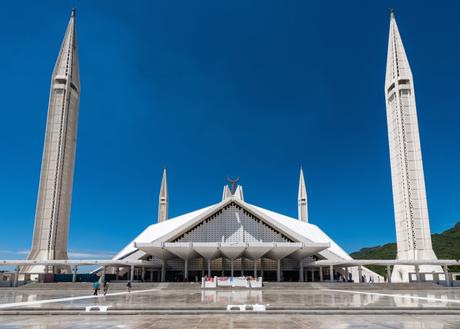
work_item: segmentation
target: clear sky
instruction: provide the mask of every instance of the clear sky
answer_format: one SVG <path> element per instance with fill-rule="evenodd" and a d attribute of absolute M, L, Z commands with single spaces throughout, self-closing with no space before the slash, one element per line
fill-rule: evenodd
<path fill-rule="evenodd" d="M 81 103 L 69 245 L 72 257 L 107 256 L 120 249 L 148 225 L 156 222 L 158 195 L 163 165 L 168 168 L 171 217 L 218 202 L 227 176 L 240 176 L 247 202 L 296 217 L 299 167 L 303 166 L 308 189 L 310 219 L 348 251 L 395 240 L 384 92 L 384 80 L 389 24 L 388 7 L 395 7 L 399 27 L 414 75 L 431 226 L 433 232 L 440 232 L 460 219 L 460 122 L 459 3 L 455 1 L 246 1 L 57 1 L 8 1 L 0 4 L 0 89 L 1 93 L 0 120 L 0 258 L 24 258 L 31 245 L 51 74 L 73 5 L 77 6 L 77 24 L 81 79 Z"/>

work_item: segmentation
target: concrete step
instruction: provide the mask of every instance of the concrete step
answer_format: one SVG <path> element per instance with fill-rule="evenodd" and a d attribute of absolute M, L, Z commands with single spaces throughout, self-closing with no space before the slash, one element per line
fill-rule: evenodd
<path fill-rule="evenodd" d="M 374 284 L 366 283 L 358 283 L 336 282 L 264 282 L 264 287 L 272 289 L 296 289 L 300 288 L 305 289 L 328 289 L 351 290 L 439 290 L 445 289 L 445 287 L 431 282 L 417 283 L 372 283 Z"/>
<path fill-rule="evenodd" d="M 366 283 L 351 283 L 337 282 L 333 283 L 327 282 L 264 282 L 264 288 L 275 289 L 307 289 L 311 290 L 318 289 L 358 290 L 441 290 L 446 287 L 431 283 L 376 283 L 372 284 Z M 34 282 L 12 289 L 41 290 L 92 290 L 92 283 L 88 282 L 79 282 L 73 283 L 69 282 L 47 283 L 38 283 Z M 162 283 L 154 282 L 132 282 L 132 290 L 143 290 L 156 288 L 159 289 L 201 289 L 201 283 L 189 282 L 166 282 Z M 126 290 L 127 281 L 111 281 L 109 284 L 109 290 Z"/>
<path fill-rule="evenodd" d="M 31 282 L 19 287 L 13 289 L 32 290 L 91 290 L 93 283 L 89 282 L 78 282 L 74 283 L 70 282 L 45 283 L 41 283 Z M 201 288 L 201 283 L 181 282 L 168 283 L 148 282 L 132 282 L 132 290 L 141 290 L 158 288 L 159 289 L 197 289 Z M 127 290 L 127 281 L 110 281 L 109 284 L 109 290 Z"/>

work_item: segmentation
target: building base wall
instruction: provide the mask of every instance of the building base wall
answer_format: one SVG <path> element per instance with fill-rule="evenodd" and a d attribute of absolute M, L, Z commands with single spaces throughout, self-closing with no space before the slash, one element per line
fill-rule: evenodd
<path fill-rule="evenodd" d="M 416 274 L 416 270 L 415 266 L 411 265 L 395 265 L 392 272 L 391 277 L 391 282 L 397 283 L 400 282 L 404 282 L 417 281 Z M 439 274 L 442 279 L 444 275 L 442 267 L 437 265 L 420 265 L 419 268 L 419 272 L 421 277 L 420 281 L 424 281 L 426 276 L 432 276 L 432 272 L 433 273 Z M 426 278 L 426 280 L 433 280 L 430 278 Z"/>

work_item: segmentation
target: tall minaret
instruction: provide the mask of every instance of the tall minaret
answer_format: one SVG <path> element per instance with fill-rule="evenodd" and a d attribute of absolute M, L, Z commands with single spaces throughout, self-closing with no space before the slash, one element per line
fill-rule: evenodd
<path fill-rule="evenodd" d="M 417 117 L 413 77 L 396 22 L 394 12 L 391 13 L 385 86 L 385 90 L 389 143 L 393 194 L 397 244 L 397 258 L 401 260 L 419 260 L 436 259 L 432 247 L 421 150 Z M 407 272 L 414 272 L 413 267 L 395 267 L 392 277 L 393 281 L 408 281 Z"/>
<path fill-rule="evenodd" d="M 158 223 L 165 222 L 168 218 L 168 196 L 167 179 L 167 175 L 166 168 L 164 168 L 163 173 L 159 196 L 158 213 Z"/>
<path fill-rule="evenodd" d="M 42 164 L 32 247 L 28 259 L 35 260 L 67 259 L 67 249 L 69 222 L 71 206 L 78 119 L 80 92 L 80 82 L 75 21 L 75 11 L 73 9 L 52 75 Z M 36 273 L 46 269 L 43 267 L 26 267 L 22 271 Z"/>
<path fill-rule="evenodd" d="M 307 194 L 306 187 L 303 173 L 303 169 L 301 167 L 300 172 L 299 184 L 298 197 L 298 220 L 308 223 L 308 213 Z"/>

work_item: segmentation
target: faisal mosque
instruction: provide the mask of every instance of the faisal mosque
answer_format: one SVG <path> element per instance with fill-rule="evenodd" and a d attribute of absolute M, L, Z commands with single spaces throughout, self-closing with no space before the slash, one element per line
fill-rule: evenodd
<path fill-rule="evenodd" d="M 345 261 L 352 264 L 353 259 L 309 218 L 307 191 L 302 169 L 300 173 L 298 196 L 298 217 L 293 218 L 250 203 L 245 197 L 238 179 L 229 179 L 223 190 L 221 201 L 174 218 L 168 218 L 169 195 L 166 168 L 163 173 L 158 208 L 158 223 L 149 226 L 129 243 L 114 257 L 112 261 L 139 260 L 149 261 L 150 266 L 142 267 L 143 275 L 153 281 L 171 281 L 200 279 L 205 276 L 226 276 L 249 275 L 269 281 L 314 281 L 326 279 L 341 279 L 359 281 L 364 276 L 376 282 L 383 282 L 384 278 L 364 267 L 328 268 L 311 269 L 310 263 L 322 261 Z M 73 9 L 52 75 L 46 130 L 32 246 L 28 259 L 39 261 L 66 260 L 76 146 L 80 91 L 80 81 L 75 12 Z M 416 106 L 413 76 L 397 25 L 394 13 L 391 13 L 386 72 L 384 90 L 387 118 L 398 261 L 437 261 L 432 247 Z M 443 273 L 439 265 L 403 265 L 395 265 L 391 277 L 392 282 L 408 281 L 410 272 Z M 42 264 L 23 266 L 22 273 L 65 272 L 67 268 Z M 128 275 L 129 269 L 112 268 L 119 276 Z"/>

